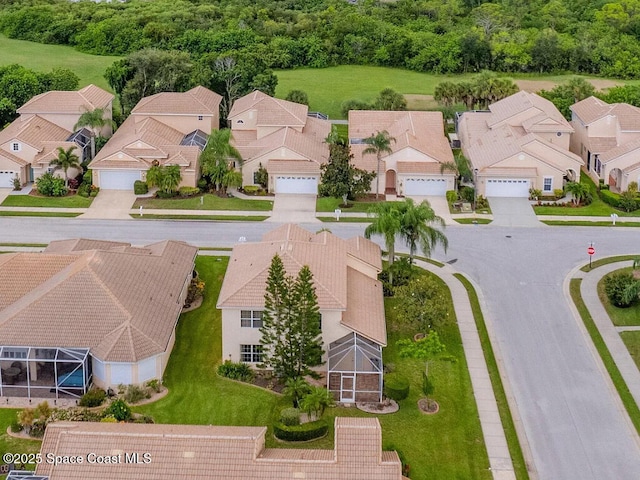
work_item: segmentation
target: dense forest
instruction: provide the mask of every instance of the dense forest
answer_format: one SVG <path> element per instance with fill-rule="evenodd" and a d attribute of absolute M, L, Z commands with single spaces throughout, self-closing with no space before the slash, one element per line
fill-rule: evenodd
<path fill-rule="evenodd" d="M 340 64 L 361 64 L 400 67 L 423 72 L 456 73 L 487 69 L 505 72 L 529 72 L 546 73 L 567 71 L 631 79 L 640 74 L 640 0 L 625 0 L 609 3 L 604 0 L 506 0 L 491 2 L 480 0 L 403 0 L 384 2 L 360 0 L 355 5 L 342 0 L 131 0 L 121 3 L 71 2 L 67 0 L 0 0 L 0 31 L 9 37 L 46 43 L 67 44 L 87 53 L 123 55 L 148 47 L 188 52 L 195 61 L 206 55 L 216 57 L 231 52 L 238 56 L 249 52 L 269 69 L 286 69 L 303 66 L 322 67 Z"/>

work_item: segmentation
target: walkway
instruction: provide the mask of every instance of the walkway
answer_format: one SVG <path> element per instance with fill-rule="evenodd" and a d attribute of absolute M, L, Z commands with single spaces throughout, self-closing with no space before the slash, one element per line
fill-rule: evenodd
<path fill-rule="evenodd" d="M 420 261 L 416 261 L 417 265 L 438 275 L 449 287 L 454 304 L 454 308 L 461 336 L 479 416 L 492 474 L 495 480 L 515 480 L 515 474 L 502 423 L 500 417 L 494 393 L 467 292 L 462 283 L 452 275 L 454 271 L 448 264 L 442 268 Z M 499 349 L 494 344 L 494 353 L 497 358 L 497 362 L 501 364 Z M 523 444 L 523 452 L 528 450 Z M 480 291 L 476 289 L 479 296 Z"/>

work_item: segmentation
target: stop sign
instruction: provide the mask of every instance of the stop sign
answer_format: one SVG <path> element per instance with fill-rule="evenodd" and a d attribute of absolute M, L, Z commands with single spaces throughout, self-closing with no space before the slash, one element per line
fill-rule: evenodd
<path fill-rule="evenodd" d="M 588 254 L 590 255 L 594 255 L 595 253 L 595 248 L 593 246 L 589 246 L 587 250 Z"/>

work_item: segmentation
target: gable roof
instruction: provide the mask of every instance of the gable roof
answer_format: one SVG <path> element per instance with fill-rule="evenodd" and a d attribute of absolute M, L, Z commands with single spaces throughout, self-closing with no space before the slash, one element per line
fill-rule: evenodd
<path fill-rule="evenodd" d="M 345 310 L 342 323 L 346 326 L 379 344 L 386 345 L 386 328 L 382 298 L 382 287 L 377 278 L 368 277 L 349 266 L 348 256 L 351 256 L 369 265 L 376 271 L 381 270 L 380 249 L 376 244 L 361 237 L 345 241 L 328 232 L 312 233 L 293 224 L 288 224 L 266 233 L 261 242 L 237 244 L 234 248 L 218 299 L 218 308 L 260 308 L 264 306 L 264 297 L 270 264 L 274 254 L 281 257 L 287 275 L 296 276 L 304 265 L 308 265 L 313 275 L 313 281 L 320 309 Z"/>
<path fill-rule="evenodd" d="M 42 253 L 16 253 L 3 258 L 0 280 L 0 335 L 3 345 L 89 348 L 94 356 L 104 361 L 133 362 L 165 351 L 182 308 L 181 296 L 186 279 L 190 277 L 197 249 L 181 242 L 165 241 L 142 248 L 135 248 L 123 243 L 94 241 L 81 239 L 53 243 Z"/>
<path fill-rule="evenodd" d="M 37 150 L 42 150 L 44 141 L 55 141 L 64 142 L 73 133 L 37 115 L 33 115 L 26 118 L 21 117 L 15 120 L 3 130 L 0 133 L 0 145 L 14 139 L 29 145 Z"/>
<path fill-rule="evenodd" d="M 17 109 L 17 113 L 21 114 L 34 114 L 57 113 L 79 114 L 99 108 L 105 108 L 114 100 L 114 95 L 93 84 L 91 84 L 77 91 L 50 91 L 35 96 L 21 107 Z"/>
<path fill-rule="evenodd" d="M 336 417 L 335 422 L 335 445 L 333 450 L 273 448 L 265 448 L 266 427 L 244 427 L 148 424 L 114 424 L 95 422 L 55 422 L 47 426 L 41 449 L 43 457 L 52 454 L 56 456 L 87 455 L 92 452 L 101 455 L 122 455 L 123 461 L 113 464 L 83 462 L 78 465 L 42 463 L 36 469 L 37 475 L 48 475 L 52 479 L 108 478 L 114 480 L 173 480 L 180 478 L 199 480 L 224 478 L 230 480 L 254 478 L 267 479 L 280 479 L 288 471 L 287 478 L 304 478 L 318 480 L 342 480 L 366 477 L 370 480 L 402 480 L 401 463 L 396 451 L 382 451 L 382 435 L 379 421 L 374 418 L 346 418 Z M 143 452 L 150 454 L 151 462 L 138 464 L 124 461 L 124 453 L 139 452 L 141 461 Z"/>
<path fill-rule="evenodd" d="M 148 115 L 157 114 L 170 115 L 175 114 L 182 115 L 186 114 L 199 115 L 214 115 L 218 114 L 222 97 L 218 94 L 202 86 L 197 86 L 186 92 L 163 92 L 143 98 L 138 103 L 130 113 L 134 115 Z"/>
<path fill-rule="evenodd" d="M 592 96 L 574 104 L 570 108 L 586 126 L 607 116 L 615 116 L 622 131 L 640 131 L 640 108 L 624 103 L 617 103 L 611 104 Z"/>
<path fill-rule="evenodd" d="M 308 106 L 272 97 L 256 89 L 255 91 L 235 100 L 229 114 L 229 119 L 249 110 L 255 110 L 257 115 L 256 126 L 296 126 L 301 127 L 305 125 L 307 121 Z"/>
<path fill-rule="evenodd" d="M 562 115 L 552 102 L 534 93 L 530 93 L 525 91 L 520 91 L 512 95 L 494 103 L 489 106 L 491 114 L 487 121 L 490 128 L 504 122 L 512 124 L 508 120 L 528 111 L 528 116 L 525 120 L 520 121 L 520 125 L 524 126 L 529 132 L 534 125 L 544 124 L 546 120 L 552 120 L 551 125 L 554 126 L 552 131 L 573 132 L 573 129 L 569 123 Z"/>

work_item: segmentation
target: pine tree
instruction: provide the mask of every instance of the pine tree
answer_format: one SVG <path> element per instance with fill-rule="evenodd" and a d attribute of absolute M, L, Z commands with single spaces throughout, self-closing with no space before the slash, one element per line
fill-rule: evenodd
<path fill-rule="evenodd" d="M 298 376 L 311 374 L 309 367 L 321 365 L 323 352 L 320 325 L 320 316 L 316 292 L 313 283 L 313 276 L 308 266 L 304 266 L 299 272 L 294 287 L 295 306 L 292 327 L 297 357 L 296 368 Z"/>

